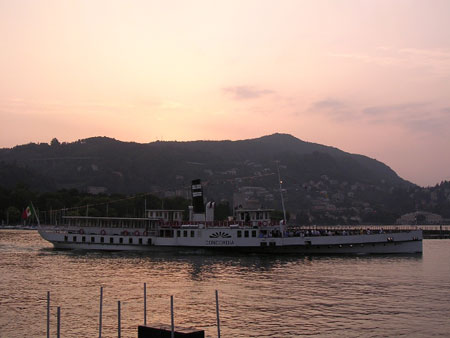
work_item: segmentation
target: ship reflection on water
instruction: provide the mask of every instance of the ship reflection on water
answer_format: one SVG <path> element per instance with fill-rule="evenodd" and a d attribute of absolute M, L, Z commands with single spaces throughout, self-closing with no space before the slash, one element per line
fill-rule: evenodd
<path fill-rule="evenodd" d="M 296 266 L 303 270 L 314 264 L 340 264 L 345 263 L 358 265 L 379 262 L 386 264 L 393 263 L 400 260 L 420 262 L 423 257 L 417 254 L 389 255 L 363 255 L 359 256 L 351 255 L 304 255 L 282 254 L 244 254 L 240 253 L 232 254 L 211 253 L 201 250 L 197 252 L 192 250 L 154 253 L 122 251 L 113 252 L 78 250 L 56 250 L 51 248 L 41 249 L 65 256 L 74 261 L 78 260 L 85 261 L 86 259 L 94 261 L 99 260 L 104 264 L 112 264 L 111 269 L 118 265 L 122 267 L 128 265 L 151 269 L 155 269 L 159 266 L 178 266 L 187 271 L 193 280 L 201 280 L 218 277 L 229 269 L 243 273 L 271 273 L 284 267 Z"/>
<path fill-rule="evenodd" d="M 365 336 L 445 336 L 450 330 L 450 295 L 444 285 L 450 285 L 450 266 L 442 263 L 450 260 L 450 244 L 448 240 L 424 241 L 424 256 L 313 256 L 275 255 L 209 254 L 186 252 L 160 253 L 65 251 L 52 250 L 35 232 L 1 231 L 0 236 L 0 300 L 0 337 L 45 336 L 46 292 L 52 291 L 52 330 L 54 330 L 56 306 L 62 306 L 62 336 L 70 337 L 98 335 L 99 288 L 104 287 L 104 309 L 103 330 L 104 336 L 115 336 L 117 325 L 117 300 L 122 301 L 122 337 L 136 337 L 137 326 L 143 323 L 143 283 L 147 283 L 148 322 L 170 323 L 170 295 L 174 296 L 175 324 L 182 326 L 192 326 L 203 329 L 210 338 L 216 336 L 215 298 L 214 291 L 219 290 L 222 337 L 292 337 L 312 335 L 334 337 Z"/>

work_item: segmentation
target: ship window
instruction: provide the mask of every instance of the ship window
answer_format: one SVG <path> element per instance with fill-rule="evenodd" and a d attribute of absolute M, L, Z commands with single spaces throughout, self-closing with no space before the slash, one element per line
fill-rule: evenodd
<path fill-rule="evenodd" d="M 95 241 L 95 237 L 91 237 L 91 242 L 94 243 Z"/>
<path fill-rule="evenodd" d="M 245 237 L 249 237 L 249 231 L 245 230 L 247 231 L 244 231 L 244 235 Z"/>
<path fill-rule="evenodd" d="M 82 242 L 85 242 L 86 241 L 86 237 L 84 236 L 82 236 Z"/>
<path fill-rule="evenodd" d="M 68 236 L 64 236 L 64 241 L 67 242 L 68 240 Z"/>
<path fill-rule="evenodd" d="M 181 231 L 179 230 L 177 230 L 177 237 L 181 237 Z"/>
<path fill-rule="evenodd" d="M 129 244 L 133 244 L 133 239 L 131 236 L 129 239 Z"/>
<path fill-rule="evenodd" d="M 143 245 L 141 244 L 143 244 L 142 238 L 139 238 L 139 244 Z"/>
<path fill-rule="evenodd" d="M 152 239 L 150 238 L 147 239 L 147 244 L 150 245 L 152 244 Z"/>
<path fill-rule="evenodd" d="M 242 231 L 240 230 L 237 231 L 237 236 L 238 238 L 242 237 Z"/>
<path fill-rule="evenodd" d="M 266 242 L 262 242 L 261 241 L 260 246 L 264 247 L 268 245 L 267 244 Z"/>
<path fill-rule="evenodd" d="M 114 242 L 114 238 L 112 237 L 110 237 L 110 243 L 113 244 Z"/>
<path fill-rule="evenodd" d="M 119 243 L 122 244 L 123 244 L 123 238 L 119 238 Z"/>
<path fill-rule="evenodd" d="M 269 245 L 272 246 L 276 246 L 276 243 L 274 242 L 270 242 Z"/>
<path fill-rule="evenodd" d="M 192 230 L 191 229 L 190 237 L 194 237 L 195 236 L 195 232 Z"/>
<path fill-rule="evenodd" d="M 187 230 L 184 230 L 183 233 L 183 237 L 187 237 Z"/>
<path fill-rule="evenodd" d="M 101 243 L 104 243 L 104 237 L 101 237 L 100 239 Z"/>
<path fill-rule="evenodd" d="M 77 241 L 77 237 L 75 236 L 73 236 L 73 242 L 76 242 Z"/>
<path fill-rule="evenodd" d="M 253 230 L 252 233 L 252 237 L 256 237 L 256 230 Z"/>

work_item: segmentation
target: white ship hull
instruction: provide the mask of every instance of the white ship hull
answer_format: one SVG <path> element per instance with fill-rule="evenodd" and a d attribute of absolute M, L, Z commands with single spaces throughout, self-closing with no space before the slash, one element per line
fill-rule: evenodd
<path fill-rule="evenodd" d="M 74 229 L 62 229 L 55 227 L 40 227 L 39 232 L 42 237 L 53 244 L 56 249 L 102 250 L 117 251 L 176 251 L 189 249 L 193 250 L 268 253 L 315 254 L 413 254 L 422 253 L 422 231 L 418 230 L 403 232 L 396 232 L 369 234 L 336 235 L 277 237 L 260 237 L 259 231 L 251 228 L 225 228 L 221 227 L 184 229 L 174 229 L 171 237 L 156 236 L 157 231 L 151 235 L 137 231 L 131 234 L 125 234 L 117 228 L 114 233 L 108 233 L 96 228 L 91 228 L 87 231 Z"/>

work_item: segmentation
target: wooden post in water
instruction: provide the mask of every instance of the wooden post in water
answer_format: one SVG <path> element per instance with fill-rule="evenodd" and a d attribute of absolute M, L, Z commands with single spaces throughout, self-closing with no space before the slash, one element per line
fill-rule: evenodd
<path fill-rule="evenodd" d="M 118 338 L 121 338 L 121 303 L 122 302 L 118 301 Z"/>
<path fill-rule="evenodd" d="M 146 283 L 144 283 L 144 325 L 145 327 L 147 323 L 147 319 L 146 304 L 146 297 L 147 299 L 146 290 Z"/>
<path fill-rule="evenodd" d="M 170 303 L 171 307 L 171 338 L 174 338 L 174 321 L 173 304 L 173 294 L 171 297 L 171 305 Z"/>
<path fill-rule="evenodd" d="M 50 291 L 48 291 L 47 294 L 47 338 L 50 338 Z"/>
<path fill-rule="evenodd" d="M 103 306 L 102 308 L 103 296 L 103 287 L 101 287 L 100 290 L 100 304 L 99 321 L 99 338 L 101 338 L 102 334 L 102 312 Z"/>
<path fill-rule="evenodd" d="M 57 338 L 60 338 L 60 307 L 57 307 Z"/>
<path fill-rule="evenodd" d="M 220 332 L 220 325 L 219 308 L 219 303 L 218 294 L 218 290 L 215 290 L 216 302 L 216 310 L 217 324 L 218 338 L 220 338 L 221 337 Z"/>

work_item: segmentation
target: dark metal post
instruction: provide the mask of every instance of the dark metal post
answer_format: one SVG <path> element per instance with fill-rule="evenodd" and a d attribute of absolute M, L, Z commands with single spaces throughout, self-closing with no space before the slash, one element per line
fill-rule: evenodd
<path fill-rule="evenodd" d="M 102 334 L 102 312 L 103 306 L 102 308 L 103 296 L 103 287 L 101 287 L 100 290 L 100 304 L 99 321 L 99 338 L 101 338 Z"/>
<path fill-rule="evenodd" d="M 215 290 L 216 302 L 216 310 L 217 324 L 218 338 L 222 337 L 221 336 L 220 331 L 220 325 L 219 308 L 219 303 L 218 294 L 218 290 Z"/>
<path fill-rule="evenodd" d="M 121 338 L 121 303 L 122 302 L 118 301 L 118 338 Z"/>
<path fill-rule="evenodd" d="M 170 303 L 171 307 L 171 338 L 174 338 L 174 321 L 173 304 L 173 294 L 171 297 L 171 305 Z"/>
<path fill-rule="evenodd" d="M 147 307 L 146 301 L 147 297 L 146 292 L 146 283 L 144 283 L 144 326 L 148 325 L 147 324 L 147 316 L 146 305 Z"/>
<path fill-rule="evenodd" d="M 47 294 L 47 338 L 50 338 L 50 291 L 48 291 Z"/>
<path fill-rule="evenodd" d="M 57 307 L 57 338 L 60 338 L 60 307 Z"/>

